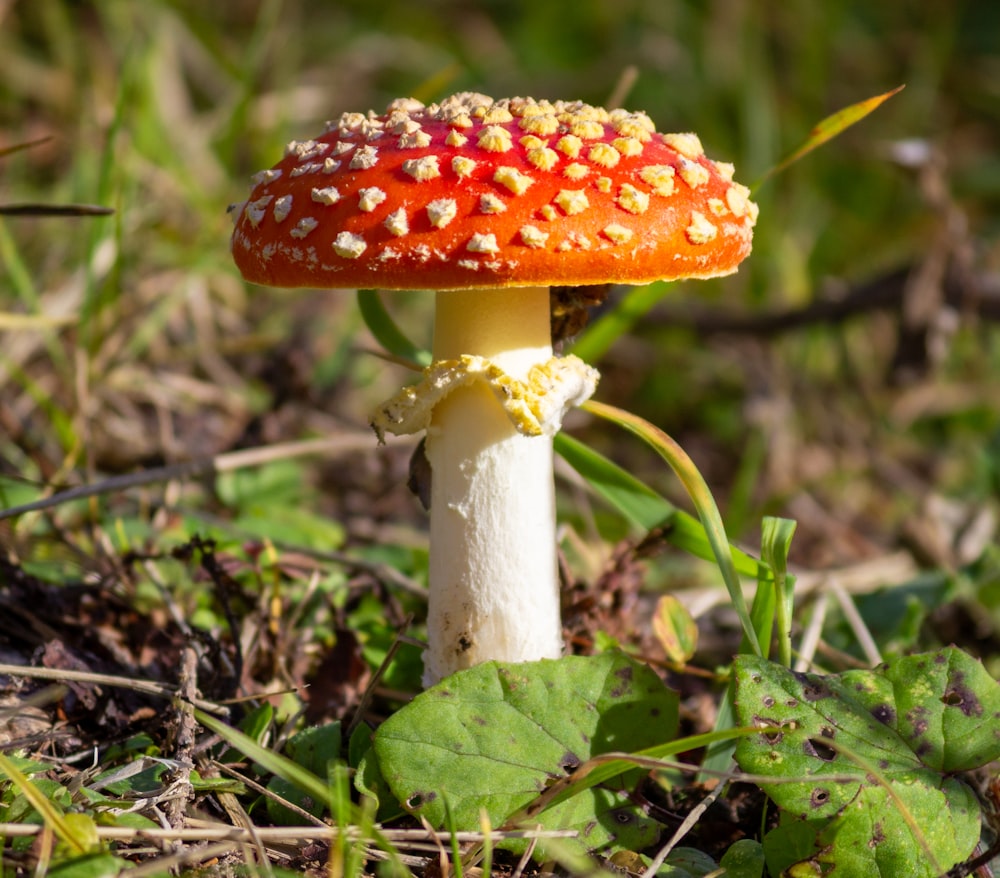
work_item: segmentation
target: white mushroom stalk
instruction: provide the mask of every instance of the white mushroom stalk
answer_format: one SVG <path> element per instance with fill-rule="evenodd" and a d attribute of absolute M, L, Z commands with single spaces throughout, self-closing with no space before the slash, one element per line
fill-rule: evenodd
<path fill-rule="evenodd" d="M 586 400 L 596 388 L 597 372 L 575 357 L 553 358 L 550 337 L 549 293 L 547 288 L 516 288 L 504 290 L 449 291 L 437 293 L 433 364 L 425 372 L 423 380 L 383 405 L 372 420 L 377 432 L 409 433 L 427 428 L 426 453 L 432 470 L 429 574 L 428 649 L 425 655 L 424 685 L 488 659 L 519 662 L 558 657 L 563 649 L 557 567 L 552 440 L 567 409 Z"/>

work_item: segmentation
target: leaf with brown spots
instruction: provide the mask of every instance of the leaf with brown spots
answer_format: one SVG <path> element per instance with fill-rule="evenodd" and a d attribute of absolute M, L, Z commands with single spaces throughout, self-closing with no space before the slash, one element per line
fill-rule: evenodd
<path fill-rule="evenodd" d="M 736 660 L 736 712 L 740 725 L 760 727 L 760 734 L 740 741 L 735 754 L 742 770 L 772 777 L 781 782 L 760 784 L 783 812 L 780 838 L 810 832 L 814 847 L 803 860 L 801 845 L 771 842 L 768 866 L 776 874 L 804 860 L 836 865 L 847 874 L 936 876 L 970 856 L 979 837 L 979 805 L 970 787 L 949 773 L 978 767 L 1000 756 L 997 722 L 1000 711 L 1000 688 L 974 659 L 951 647 L 936 653 L 906 657 L 872 670 L 825 676 L 798 673 L 755 657 L 741 656 Z"/>
<path fill-rule="evenodd" d="M 677 698 L 651 669 L 615 652 L 591 657 L 570 656 L 561 659 L 517 664 L 486 663 L 453 675 L 420 695 L 382 724 L 375 735 L 374 748 L 380 771 L 396 797 L 408 810 L 437 827 L 443 825 L 449 812 L 456 829 L 478 829 L 482 808 L 496 827 L 530 802 L 552 782 L 563 778 L 591 757 L 613 751 L 632 752 L 672 740 L 677 731 Z M 577 829 L 580 845 L 590 850 L 640 849 L 654 841 L 660 827 L 633 801 L 634 773 L 627 783 L 623 777 L 584 791 L 542 813 L 537 820 L 547 829 Z"/>

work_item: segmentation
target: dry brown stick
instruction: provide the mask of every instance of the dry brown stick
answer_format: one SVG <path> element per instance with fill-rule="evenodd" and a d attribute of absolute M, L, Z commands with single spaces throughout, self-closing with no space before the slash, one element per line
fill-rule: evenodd
<path fill-rule="evenodd" d="M 207 826 L 176 829 L 164 828 L 138 828 L 119 826 L 96 826 L 98 837 L 105 840 L 128 841 L 230 841 L 244 843 L 251 842 L 254 835 L 264 841 L 272 843 L 293 843 L 309 840 L 331 840 L 341 831 L 335 826 L 303 826 L 284 827 L 255 827 L 252 834 L 248 829 L 224 826 Z M 465 831 L 450 833 L 445 831 L 431 832 L 421 829 L 380 830 L 380 835 L 390 842 L 403 844 L 408 842 L 425 841 L 432 838 L 446 842 L 453 840 L 460 842 L 481 842 L 487 839 L 483 832 Z M 578 836 L 577 830 L 494 830 L 488 837 L 494 841 L 517 839 L 569 838 Z M 15 837 L 30 837 L 40 834 L 46 827 L 36 824 L 4 824 L 0 825 L 0 836 Z M 363 837 L 361 831 L 348 831 L 348 837 L 355 840 Z"/>
<path fill-rule="evenodd" d="M 165 811 L 168 824 L 175 827 L 184 826 L 186 807 L 194 798 L 194 789 L 190 779 L 191 770 L 194 766 L 194 753 L 197 737 L 198 725 L 190 705 L 197 696 L 197 677 L 198 655 L 192 643 L 187 642 L 181 652 L 181 663 L 178 678 L 177 696 L 173 704 L 174 721 L 171 730 L 172 758 L 176 765 L 176 777 L 171 779 L 178 787 L 179 795 L 168 802 Z"/>
<path fill-rule="evenodd" d="M 53 669 L 0 663 L 0 674 L 36 679 L 83 682 L 128 689 L 163 698 L 170 699 L 180 696 L 178 686 L 159 683 L 154 681 L 65 669 Z M 229 712 L 227 707 L 199 698 L 191 698 L 190 704 L 212 714 L 225 717 Z"/>
<path fill-rule="evenodd" d="M 369 434 L 360 432 L 324 439 L 304 440 L 241 450 L 210 457 L 205 457 L 129 474 L 110 477 L 94 483 L 71 488 L 32 502 L 0 511 L 0 521 L 30 512 L 45 510 L 70 501 L 111 493 L 142 486 L 214 473 L 221 473 L 291 458 L 344 452 L 371 446 L 373 442 Z"/>

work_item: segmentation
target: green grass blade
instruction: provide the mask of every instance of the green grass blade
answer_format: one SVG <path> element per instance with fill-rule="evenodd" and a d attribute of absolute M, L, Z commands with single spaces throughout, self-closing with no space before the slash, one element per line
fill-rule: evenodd
<path fill-rule="evenodd" d="M 565 461 L 585 479 L 592 488 L 631 522 L 646 531 L 666 526 L 665 539 L 673 545 L 703 560 L 714 561 L 715 556 L 703 526 L 696 518 L 675 506 L 654 490 L 598 452 L 564 433 L 555 436 L 555 449 Z M 734 563 L 739 574 L 768 581 L 772 578 L 769 570 L 756 559 L 731 546 Z"/>
<path fill-rule="evenodd" d="M 634 524 L 645 530 L 650 530 L 671 521 L 679 511 L 674 505 L 638 479 L 583 443 L 563 433 L 559 433 L 555 438 L 555 450 L 565 460 L 605 499 Z"/>
<path fill-rule="evenodd" d="M 411 361 L 421 367 L 429 366 L 432 360 L 430 352 L 416 345 L 401 331 L 384 306 L 377 290 L 371 289 L 358 289 L 357 300 L 362 317 L 368 329 L 379 343 L 390 353 L 402 359 Z"/>
<path fill-rule="evenodd" d="M 791 667 L 791 619 L 793 606 L 794 576 L 790 576 L 787 571 L 787 562 L 790 546 L 796 527 L 796 521 L 769 516 L 764 519 L 762 526 L 762 557 L 774 573 L 774 584 L 773 589 L 775 593 L 778 654 L 778 661 L 786 667 Z M 763 584 L 759 584 L 759 592 Z"/>
<path fill-rule="evenodd" d="M 32 782 L 30 778 L 20 771 L 8 757 L 0 752 L 0 772 L 6 775 L 31 804 L 40 814 L 46 825 L 50 826 L 58 838 L 72 850 L 79 854 L 84 854 L 87 850 L 86 846 L 81 842 L 79 833 L 75 831 L 62 812 L 54 806 Z"/>
<path fill-rule="evenodd" d="M 619 338 L 629 333 L 633 326 L 651 310 L 671 289 L 672 285 L 666 282 L 658 282 L 645 286 L 629 287 L 615 307 L 609 310 L 589 326 L 573 344 L 571 351 L 586 362 L 597 363 Z"/>
<path fill-rule="evenodd" d="M 200 724 L 217 734 L 234 748 L 272 773 L 291 783 L 320 802 L 330 803 L 331 793 L 327 783 L 288 758 L 261 745 L 251 737 L 200 710 L 195 709 L 195 717 Z"/>
<path fill-rule="evenodd" d="M 683 484 L 697 510 L 713 553 L 746 636 L 754 653 L 762 656 L 762 651 L 745 602 L 731 548 L 716 504 L 707 484 L 686 452 L 666 433 L 638 416 L 609 405 L 590 400 L 582 406 L 586 411 L 612 421 L 645 441 L 668 463 Z"/>
<path fill-rule="evenodd" d="M 689 736 L 644 749 L 631 754 L 611 753 L 593 757 L 581 765 L 569 776 L 555 781 L 539 796 L 507 818 L 502 828 L 508 829 L 535 818 L 541 813 L 583 791 L 606 782 L 639 765 L 645 768 L 669 767 L 656 764 L 682 753 L 699 749 L 722 742 L 731 742 L 743 737 L 758 733 L 759 729 L 748 727 L 729 729 Z"/>

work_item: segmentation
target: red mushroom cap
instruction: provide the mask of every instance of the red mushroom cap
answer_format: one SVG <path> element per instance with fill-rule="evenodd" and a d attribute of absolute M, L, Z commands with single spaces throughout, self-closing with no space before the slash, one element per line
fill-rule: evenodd
<path fill-rule="evenodd" d="M 464 92 L 427 107 L 414 100 L 395 101 L 384 115 L 346 113 L 315 140 L 289 143 L 283 161 L 256 176 L 250 198 L 239 210 L 232 242 L 235 261 L 246 279 L 266 285 L 341 288 L 451 289 L 538 285 L 633 284 L 683 277 L 710 277 L 732 273 L 750 251 L 757 210 L 746 187 L 732 181 L 733 166 L 710 161 L 694 134 L 659 134 L 647 115 L 572 103 L 516 98 L 500 101 Z"/>

